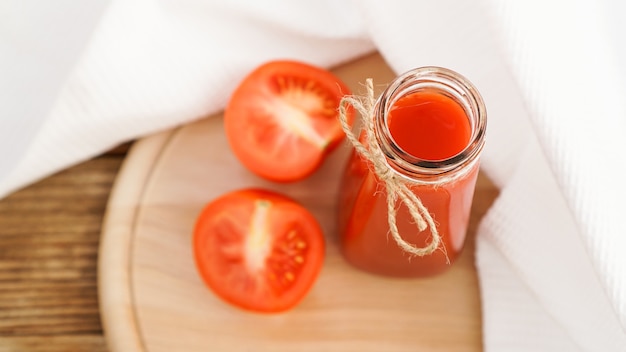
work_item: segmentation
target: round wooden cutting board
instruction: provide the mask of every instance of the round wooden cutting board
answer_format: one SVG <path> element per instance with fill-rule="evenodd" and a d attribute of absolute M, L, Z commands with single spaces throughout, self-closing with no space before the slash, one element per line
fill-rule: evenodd
<path fill-rule="evenodd" d="M 494 186 L 481 174 L 477 188 L 468 241 L 463 256 L 444 275 L 426 279 L 394 279 L 375 276 L 354 269 L 345 262 L 338 252 L 335 221 L 338 180 L 349 151 L 347 145 L 341 146 L 315 175 L 303 182 L 284 185 L 261 180 L 243 168 L 231 153 L 224 135 L 222 116 L 211 116 L 180 128 L 148 137 L 136 143 L 129 154 L 115 184 L 108 206 L 101 242 L 99 265 L 99 290 L 102 321 L 109 346 L 112 352 L 234 351 L 481 351 L 481 323 L 478 285 L 473 256 L 474 248 L 473 234 L 476 224 L 495 196 Z M 327 238 L 327 256 L 320 277 L 306 298 L 294 309 L 282 314 L 266 315 L 245 312 L 221 302 L 202 282 L 195 269 L 191 244 L 192 229 L 198 212 L 207 202 L 228 191 L 251 186 L 277 190 L 298 200 L 312 211 L 322 225 Z M 363 93 L 362 81 L 371 76 L 380 90 L 395 76 L 379 55 L 375 54 L 338 68 L 334 72 L 348 83 L 356 94 Z"/>

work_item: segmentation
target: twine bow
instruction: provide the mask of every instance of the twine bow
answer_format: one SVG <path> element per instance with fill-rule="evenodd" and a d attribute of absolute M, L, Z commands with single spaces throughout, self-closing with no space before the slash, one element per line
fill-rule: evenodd
<path fill-rule="evenodd" d="M 441 238 L 431 215 L 421 201 L 409 188 L 406 182 L 397 175 L 386 162 L 386 158 L 376 139 L 374 111 L 375 99 L 372 79 L 366 79 L 367 96 L 361 98 L 350 96 L 343 97 L 339 106 L 339 117 L 344 133 L 359 154 L 373 165 L 373 170 L 377 177 L 385 184 L 387 196 L 388 224 L 391 234 L 397 243 L 404 251 L 417 256 L 423 256 L 431 254 L 438 248 Z M 430 227 L 431 241 L 423 247 L 419 247 L 404 240 L 399 233 L 396 221 L 396 204 L 397 198 L 406 205 L 412 218 L 415 222 L 420 233 Z M 360 114 L 362 121 L 362 130 L 365 134 L 365 145 L 358 140 L 358 134 L 353 133 L 348 120 L 348 106 L 354 107 Z"/>

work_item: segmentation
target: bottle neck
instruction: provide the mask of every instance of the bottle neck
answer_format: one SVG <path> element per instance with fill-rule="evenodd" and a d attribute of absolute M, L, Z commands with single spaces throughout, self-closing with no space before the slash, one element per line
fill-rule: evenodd
<path fill-rule="evenodd" d="M 486 111 L 483 100 L 478 91 L 467 79 L 455 72 L 448 69 L 437 67 L 423 67 L 409 71 L 395 79 L 379 97 L 374 108 L 376 124 L 376 137 L 390 167 L 401 176 L 410 182 L 435 184 L 454 181 L 471 170 L 478 160 L 484 145 L 486 130 Z M 466 145 L 460 152 L 441 160 L 433 160 L 423 159 L 409 153 L 401 148 L 396 141 L 390 130 L 389 119 L 391 110 L 401 98 L 422 92 L 430 92 L 443 95 L 451 99 L 462 108 L 469 123 L 470 132 L 469 139 Z M 439 143 L 446 143 L 445 139 Z"/>

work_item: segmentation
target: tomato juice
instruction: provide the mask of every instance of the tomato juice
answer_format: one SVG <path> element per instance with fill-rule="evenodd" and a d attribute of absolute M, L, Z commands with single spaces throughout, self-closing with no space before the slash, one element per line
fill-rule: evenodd
<path fill-rule="evenodd" d="M 342 253 L 349 262 L 358 268 L 381 275 L 406 277 L 432 275 L 444 271 L 462 250 L 468 223 L 474 188 L 478 172 L 478 162 L 473 162 L 463 170 L 460 176 L 444 182 L 409 182 L 410 189 L 419 197 L 435 221 L 441 241 L 436 251 L 426 256 L 412 256 L 399 247 L 389 232 L 387 212 L 387 193 L 384 185 L 371 170 L 369 163 L 354 153 L 343 175 L 340 199 L 339 223 Z M 451 97 L 436 90 L 423 89 L 403 96 L 391 103 L 385 120 L 387 131 L 392 143 L 412 158 L 432 162 L 451 159 L 464 151 L 471 142 L 473 126 L 464 107 Z M 423 248 L 431 239 L 430 229 L 420 232 L 404 204 L 398 203 L 396 221 L 400 235 L 407 242 Z"/>

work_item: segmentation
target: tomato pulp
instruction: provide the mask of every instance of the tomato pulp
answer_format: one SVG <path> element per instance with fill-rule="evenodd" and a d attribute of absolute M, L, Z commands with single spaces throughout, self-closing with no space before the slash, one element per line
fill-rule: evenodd
<path fill-rule="evenodd" d="M 411 184 L 411 190 L 419 197 L 434 219 L 442 240 L 439 248 L 432 254 L 421 257 L 412 257 L 398 246 L 389 234 L 386 193 L 384 186 L 370 170 L 367 163 L 354 153 L 344 173 L 342 190 L 340 198 L 340 224 L 342 252 L 348 261 L 357 267 L 374 273 L 391 276 L 428 276 L 444 271 L 456 258 L 461 251 L 465 238 L 475 184 L 478 172 L 478 163 L 474 164 L 468 172 L 451 182 L 435 185 Z M 389 133 L 397 146 L 413 157 L 429 161 L 439 161 L 451 158 L 463 151 L 469 143 L 471 136 L 471 125 L 463 107 L 450 97 L 434 91 L 425 90 L 410 94 L 397 100 L 390 109 L 387 121 Z M 404 204 L 398 204 L 397 220 L 399 232 L 404 240 L 421 248 L 432 239 L 428 229 L 420 233 Z"/>
<path fill-rule="evenodd" d="M 274 192 L 257 189 L 245 189 L 227 193 L 210 202 L 201 212 L 194 229 L 193 246 L 196 265 L 201 277 L 217 296 L 238 307 L 257 312 L 280 312 L 291 308 L 304 298 L 316 280 L 323 263 L 325 245 L 322 230 L 313 215 L 296 201 Z"/>
<path fill-rule="evenodd" d="M 345 136 L 342 130 L 338 117 L 338 107 L 343 96 L 351 94 L 349 88 L 337 77 L 325 69 L 301 62 L 280 60 L 269 62 L 260 66 L 243 79 L 233 93 L 224 113 L 224 123 L 226 135 L 233 152 L 242 164 L 257 175 L 275 182 L 292 182 L 302 180 L 317 170 L 329 154 L 338 146 Z M 353 112 L 349 110 L 348 121 L 352 122 Z"/>

